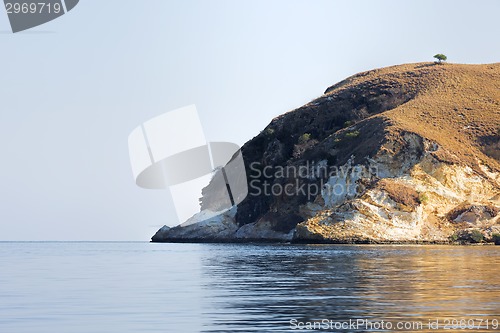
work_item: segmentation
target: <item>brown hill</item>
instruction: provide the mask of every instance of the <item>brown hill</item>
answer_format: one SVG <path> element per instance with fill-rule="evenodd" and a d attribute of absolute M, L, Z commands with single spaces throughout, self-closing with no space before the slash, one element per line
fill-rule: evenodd
<path fill-rule="evenodd" d="M 311 241 L 440 241 L 448 238 L 452 232 L 480 226 L 492 233 L 491 226 L 498 222 L 498 210 L 500 195 L 500 64 L 476 65 L 419 63 L 394 66 L 356 74 L 328 88 L 322 96 L 299 108 L 275 118 L 262 132 L 242 147 L 247 173 L 247 182 L 252 185 L 248 196 L 237 208 L 236 217 L 225 217 L 234 222 L 235 236 L 224 233 L 224 239 L 265 239 L 266 230 L 282 234 L 284 240 Z M 313 175 L 319 164 L 327 169 L 356 166 L 365 171 L 361 176 L 319 174 L 307 177 L 287 174 L 262 173 L 266 169 L 306 167 Z M 208 185 L 203 191 L 201 210 L 215 210 L 221 194 Z M 353 194 L 327 195 L 325 188 L 353 183 L 361 190 Z M 288 186 L 294 194 L 263 194 L 266 186 Z M 176 239 L 174 227 L 167 235 L 157 234 L 156 241 Z M 302 193 L 299 188 L 316 184 L 321 191 L 314 193 Z M 213 240 L 221 237 L 211 234 Z"/>

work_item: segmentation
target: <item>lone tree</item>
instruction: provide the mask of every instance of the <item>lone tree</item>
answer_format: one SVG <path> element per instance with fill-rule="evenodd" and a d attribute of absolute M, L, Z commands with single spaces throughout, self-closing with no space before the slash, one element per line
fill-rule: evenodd
<path fill-rule="evenodd" d="M 447 56 L 443 54 L 436 54 L 435 56 L 434 54 L 434 58 L 436 58 L 440 64 L 442 61 L 446 61 L 447 60 Z"/>

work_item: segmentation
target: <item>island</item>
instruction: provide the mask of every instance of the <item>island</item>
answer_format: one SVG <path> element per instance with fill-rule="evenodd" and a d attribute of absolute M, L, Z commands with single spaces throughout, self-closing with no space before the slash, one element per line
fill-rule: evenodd
<path fill-rule="evenodd" d="M 241 203 L 220 214 L 215 214 L 220 194 L 211 183 L 202 191 L 200 212 L 181 225 L 171 228 L 164 226 L 152 238 L 152 242 L 285 242 L 308 243 L 500 243 L 500 63 L 473 65 L 429 62 L 399 65 L 358 73 L 330 87 L 319 97 L 307 104 L 273 119 L 268 126 L 241 148 L 246 171 L 248 195 Z"/>

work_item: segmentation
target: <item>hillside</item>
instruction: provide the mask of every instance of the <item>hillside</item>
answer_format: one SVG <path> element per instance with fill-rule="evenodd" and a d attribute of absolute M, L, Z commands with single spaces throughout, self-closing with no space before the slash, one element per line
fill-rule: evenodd
<path fill-rule="evenodd" d="M 499 232 L 500 188 L 500 64 L 476 65 L 417 63 L 389 67 L 356 74 L 328 88 L 322 96 L 299 108 L 277 117 L 258 135 L 242 147 L 250 193 L 243 202 L 226 214 L 206 220 L 203 213 L 193 217 L 185 226 L 163 228 L 153 237 L 153 241 L 225 241 L 272 240 L 306 242 L 424 242 L 473 241 L 479 238 L 478 233 L 487 241 L 491 241 L 494 233 Z M 221 194 L 210 185 L 203 190 L 202 211 L 215 211 Z M 277 189 L 289 189 L 288 193 L 265 193 L 272 186 Z M 303 174 L 277 171 L 284 170 L 308 170 Z"/>

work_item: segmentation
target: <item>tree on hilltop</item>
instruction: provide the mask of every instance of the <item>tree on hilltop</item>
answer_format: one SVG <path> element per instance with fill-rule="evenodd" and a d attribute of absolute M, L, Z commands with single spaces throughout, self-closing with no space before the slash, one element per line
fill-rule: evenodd
<path fill-rule="evenodd" d="M 433 56 L 433 57 L 437 59 L 440 64 L 442 61 L 446 61 L 447 60 L 447 56 L 443 54 L 437 54 Z"/>

